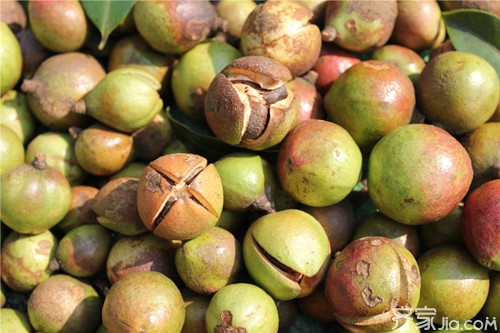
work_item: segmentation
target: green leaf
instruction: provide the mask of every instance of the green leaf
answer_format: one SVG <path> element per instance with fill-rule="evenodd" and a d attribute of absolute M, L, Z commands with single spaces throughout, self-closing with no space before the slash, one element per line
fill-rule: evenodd
<path fill-rule="evenodd" d="M 441 13 L 445 22 L 448 35 L 453 45 L 456 50 L 475 54 L 482 57 L 490 63 L 495 69 L 500 79 L 500 17 L 485 11 L 468 9 L 461 9 Z"/>
<path fill-rule="evenodd" d="M 125 19 L 132 9 L 135 3 L 135 0 L 80 0 L 87 16 L 90 20 L 97 28 L 101 34 L 101 40 L 98 49 L 103 50 L 109 37 L 109 36 L 118 25 Z"/>

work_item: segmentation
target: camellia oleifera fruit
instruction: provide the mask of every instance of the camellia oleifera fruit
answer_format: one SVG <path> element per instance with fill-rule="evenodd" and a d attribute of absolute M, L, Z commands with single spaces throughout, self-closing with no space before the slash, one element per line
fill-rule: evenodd
<path fill-rule="evenodd" d="M 473 171 L 470 158 L 465 149 L 450 133 L 436 126 L 427 124 L 410 124 L 398 128 L 383 137 L 373 148 L 368 164 L 368 192 L 376 207 L 385 215 L 401 223 L 419 225 L 434 222 L 444 217 L 452 211 L 465 196 L 472 181 Z"/>
<path fill-rule="evenodd" d="M 348 195 L 357 183 L 360 177 L 362 165 L 362 155 L 358 146 L 350 134 L 341 126 L 329 121 L 317 119 L 310 119 L 299 124 L 290 131 L 283 143 L 278 154 L 277 167 L 277 174 L 282 187 L 292 198 L 303 204 L 316 207 L 332 205 L 341 201 Z"/>

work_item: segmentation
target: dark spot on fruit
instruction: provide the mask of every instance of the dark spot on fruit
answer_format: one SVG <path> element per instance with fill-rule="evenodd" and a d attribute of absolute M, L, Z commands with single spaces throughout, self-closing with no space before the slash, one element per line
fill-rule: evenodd
<path fill-rule="evenodd" d="M 414 199 L 412 198 L 408 198 L 404 199 L 404 202 L 407 203 L 413 203 L 414 201 Z"/>
<path fill-rule="evenodd" d="M 363 290 L 361 295 L 365 304 L 370 307 L 374 307 L 382 302 L 384 300 L 379 296 L 373 296 L 373 291 L 370 286 L 366 286 Z"/>

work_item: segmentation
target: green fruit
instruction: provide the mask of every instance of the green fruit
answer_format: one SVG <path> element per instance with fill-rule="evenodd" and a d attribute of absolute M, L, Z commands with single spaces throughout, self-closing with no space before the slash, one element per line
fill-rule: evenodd
<path fill-rule="evenodd" d="M 329 239 L 321 224 L 312 216 L 300 210 L 294 209 L 289 209 L 264 215 L 252 223 L 248 229 L 243 241 L 243 256 L 246 268 L 254 281 L 276 299 L 281 300 L 289 300 L 311 294 L 326 273 L 331 253 Z"/>
<path fill-rule="evenodd" d="M 226 285 L 236 282 L 243 270 L 243 262 L 241 244 L 231 233 L 226 230 L 219 227 L 214 227 L 206 232 L 190 240 L 186 241 L 177 249 L 175 257 L 175 265 L 178 272 L 187 287 L 200 294 L 212 295 Z"/>
<path fill-rule="evenodd" d="M 470 53 L 458 51 L 451 51 L 442 53 L 432 58 L 426 65 L 422 71 L 416 85 L 417 106 L 430 122 L 438 124 L 453 134 L 462 134 L 474 130 L 483 124 L 494 114 L 500 99 L 500 81 L 498 75 L 493 66 L 488 63 L 485 59 Z"/>
<path fill-rule="evenodd" d="M 30 322 L 36 332 L 65 332 L 69 333 L 73 332 L 92 333 L 96 330 L 101 321 L 101 311 L 103 302 L 99 294 L 90 283 L 65 274 L 56 274 L 39 284 L 30 295 L 28 300 L 27 311 Z"/>
<path fill-rule="evenodd" d="M 233 211 L 258 210 L 270 212 L 274 210 L 273 195 L 274 189 L 276 185 L 272 168 L 270 164 L 258 154 L 252 153 L 237 153 L 221 157 L 214 164 L 221 178 L 224 194 L 224 208 Z"/>
<path fill-rule="evenodd" d="M 0 24 L 0 63 L 2 63 L 0 74 L 1 79 L 0 82 L 0 92 L 2 96 L 7 92 L 15 87 L 21 77 L 23 60 L 20 45 L 16 37 L 7 24 L 3 20 Z"/>
<path fill-rule="evenodd" d="M 79 104 L 75 105 L 76 112 L 81 112 L 80 107 L 85 108 L 85 113 L 102 123 L 114 129 L 127 133 L 131 133 L 145 126 L 160 112 L 163 107 L 163 100 L 161 99 L 158 91 L 161 87 L 161 83 L 151 74 L 141 69 L 131 67 L 129 68 L 125 67 L 109 72 L 84 98 L 85 105 Z"/>
<path fill-rule="evenodd" d="M 50 263 L 53 259 L 58 245 L 58 241 L 54 234 L 48 230 L 35 235 L 30 235 L 20 234 L 16 232 L 10 232 L 2 245 L 1 258 L 2 264 L 1 268 L 2 282 L 12 290 L 23 293 L 28 292 L 47 279 L 54 273 L 50 268 Z"/>
<path fill-rule="evenodd" d="M 47 164 L 61 172 L 72 186 L 80 184 L 84 181 L 88 174 L 77 162 L 74 148 L 75 140 L 69 133 L 53 131 L 47 131 L 37 135 L 30 141 L 26 147 L 25 162 L 31 162 L 35 158 L 36 154 L 42 153 L 45 155 Z"/>
<path fill-rule="evenodd" d="M 0 308 L 0 331 L 4 333 L 28 333 L 32 332 L 32 328 L 28 318 L 27 314 L 19 310 L 11 308 Z"/>
<path fill-rule="evenodd" d="M 419 225 L 434 222 L 444 217 L 452 211 L 466 195 L 472 180 L 473 173 L 470 159 L 465 149 L 451 134 L 436 126 L 425 124 L 409 124 L 398 128 L 387 134 L 374 146 L 369 158 L 367 180 L 369 196 L 381 213 L 392 219 L 405 224 Z"/>
<path fill-rule="evenodd" d="M 185 320 L 186 311 L 181 293 L 175 284 L 167 277 L 160 273 L 152 271 L 134 272 L 122 278 L 112 286 L 107 294 L 102 310 L 102 321 L 107 333 L 117 333 L 146 331 L 153 333 L 180 333 Z"/>
<path fill-rule="evenodd" d="M 1 157 L 0 162 L 0 175 L 4 174 L 5 172 L 14 167 L 20 165 L 24 163 L 25 150 L 22 142 L 15 132 L 5 125 L 0 124 L 0 153 Z"/>
<path fill-rule="evenodd" d="M 171 82 L 172 86 L 172 93 L 177 106 L 180 110 L 191 118 L 199 120 L 204 120 L 204 115 L 203 106 L 206 93 L 214 77 L 218 74 L 230 63 L 234 60 L 242 56 L 242 52 L 230 44 L 217 40 L 211 40 L 197 45 L 182 55 L 173 70 Z"/>
<path fill-rule="evenodd" d="M 475 261 L 465 247 L 457 245 L 448 244 L 435 247 L 422 254 L 418 260 L 421 276 L 421 294 L 418 308 L 428 307 L 437 310 L 434 319 L 435 324 L 440 323 L 445 317 L 449 320 L 457 320 L 462 322 L 474 318 L 479 312 L 485 303 L 489 290 L 489 281 L 488 270 Z"/>
<path fill-rule="evenodd" d="M 71 191 L 70 184 L 61 172 L 54 168 L 47 165 L 44 154 L 38 154 L 31 164 L 25 163 L 10 169 L 1 176 L 1 218 L 4 223 L 14 231 L 25 234 L 34 234 L 43 232 L 51 228 L 64 218 L 69 209 L 71 201 Z"/>
<path fill-rule="evenodd" d="M 272 297 L 259 287 L 255 285 L 247 283 L 236 283 L 224 287 L 214 294 L 207 308 L 205 317 L 206 329 L 208 333 L 221 332 L 225 332 L 224 328 L 230 332 L 232 330 L 236 332 L 259 333 L 275 333 L 278 331 L 279 319 L 277 307 L 275 302 Z M 241 331 L 237 331 L 238 327 Z"/>
<path fill-rule="evenodd" d="M 23 143 L 26 143 L 34 136 L 37 123 L 28 105 L 26 95 L 15 90 L 10 90 L 1 97 L 0 104 L 0 123 L 9 127 L 17 134 Z"/>
<path fill-rule="evenodd" d="M 277 159 L 277 174 L 282 188 L 294 199 L 303 204 L 316 207 L 332 205 L 341 201 L 350 193 L 360 178 L 362 165 L 362 155 L 358 146 L 352 137 L 343 127 L 328 121 L 316 119 L 311 119 L 301 123 L 291 130 L 284 140 L 280 148 Z"/>

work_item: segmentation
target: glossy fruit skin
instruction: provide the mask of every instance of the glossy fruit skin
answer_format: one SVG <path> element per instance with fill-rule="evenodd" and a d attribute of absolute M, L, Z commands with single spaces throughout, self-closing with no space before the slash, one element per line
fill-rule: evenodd
<path fill-rule="evenodd" d="M 433 222 L 442 218 L 451 212 L 466 195 L 472 180 L 473 172 L 470 159 L 465 149 L 451 134 L 436 126 L 425 124 L 410 124 L 398 128 L 387 134 L 376 144 L 371 153 L 368 163 L 367 179 L 368 183 L 368 192 L 376 207 L 385 215 L 401 223 L 419 225 Z M 437 147 L 436 142 L 441 143 Z"/>
<path fill-rule="evenodd" d="M 461 218 L 461 228 L 465 244 L 472 255 L 479 264 L 491 270 L 500 271 L 500 179 L 496 179 L 487 182 L 476 188 L 469 194 L 465 200 Z"/>
<path fill-rule="evenodd" d="M 22 293 L 28 292 L 34 289 L 38 284 L 47 279 L 55 273 L 50 268 L 50 262 L 54 259 L 58 243 L 58 239 L 49 229 L 43 232 L 33 235 L 20 234 L 16 232 L 10 232 L 2 243 L 1 259 L 2 263 L 1 269 L 2 281 L 6 285 L 13 290 Z"/>
<path fill-rule="evenodd" d="M 56 274 L 41 283 L 34 289 L 29 298 L 27 311 L 30 322 L 35 330 L 41 332 L 72 332 L 79 331 L 85 333 L 90 333 L 95 331 L 99 325 L 101 316 L 102 300 L 100 296 L 91 284 L 66 274 Z"/>
<path fill-rule="evenodd" d="M 184 283 L 192 290 L 200 294 L 211 295 L 227 285 L 237 282 L 244 268 L 242 253 L 241 243 L 228 231 L 219 227 L 216 226 L 198 236 L 182 243 L 175 253 L 175 263 L 176 269 Z"/>
<path fill-rule="evenodd" d="M 410 123 L 415 104 L 415 93 L 413 85 L 408 76 L 397 66 L 386 62 L 375 60 L 367 60 L 348 68 L 337 80 L 324 97 L 325 109 L 331 121 L 345 128 L 363 151 L 369 151 L 380 138 L 396 128 Z"/>
<path fill-rule="evenodd" d="M 394 241 L 385 237 L 370 236 L 354 240 L 337 255 L 331 264 L 325 279 L 326 296 L 338 321 L 345 327 L 349 329 L 369 331 L 375 332 L 393 329 L 404 324 L 407 319 L 400 320 L 394 319 L 401 309 L 414 309 L 419 302 L 421 282 L 419 268 L 416 260 L 408 250 Z"/>
<path fill-rule="evenodd" d="M 312 68 L 318 57 L 321 49 L 321 33 L 317 25 L 309 23 L 314 14 L 305 4 L 298 1 L 283 2 L 279 1 L 272 1 L 260 4 L 250 13 L 245 22 L 241 33 L 240 46 L 245 55 L 255 55 L 266 56 L 275 60 L 288 67 L 293 77 L 300 76 Z"/>
<path fill-rule="evenodd" d="M 118 131 L 100 123 L 95 123 L 76 134 L 76 139 L 74 147 L 77 162 L 82 168 L 90 174 L 98 176 L 110 176 L 124 168 L 133 158 L 134 154 L 133 139 L 131 135 Z"/>
<path fill-rule="evenodd" d="M 277 162 L 277 175 L 283 189 L 293 198 L 303 204 L 316 207 L 331 205 L 341 201 L 350 193 L 360 178 L 362 163 L 362 153 L 350 134 L 342 127 L 326 120 L 312 119 L 303 122 L 292 129 L 283 142 L 278 153 Z"/>
<path fill-rule="evenodd" d="M 426 65 L 422 71 L 416 85 L 417 106 L 430 122 L 437 124 L 453 134 L 462 134 L 473 130 L 487 121 L 494 113 L 500 99 L 500 81 L 495 70 L 485 59 L 470 53 L 458 51 L 449 51 L 433 57 Z"/>
<path fill-rule="evenodd" d="M 221 320 L 221 315 L 225 312 L 229 312 L 231 321 L 228 326 L 245 328 L 247 333 L 272 333 L 278 331 L 279 320 L 277 308 L 274 299 L 262 289 L 253 284 L 245 283 L 236 283 L 224 287 L 212 296 L 206 312 L 205 319 L 207 332 L 212 333 L 217 332 L 214 327 L 219 326 L 225 327 L 228 323 Z"/>
<path fill-rule="evenodd" d="M 14 88 L 20 79 L 21 78 L 23 61 L 20 44 L 12 31 L 5 22 L 0 22 L 0 34 L 1 38 L 0 49 L 0 59 L 3 64 L 9 64 L 9 66 L 2 66 L 1 73 L 2 78 L 0 88 L 0 92 L 2 96 L 8 91 Z"/>
<path fill-rule="evenodd" d="M 149 271 L 145 272 L 135 272 L 126 276 L 113 285 L 109 291 L 104 302 L 102 310 L 102 321 L 107 333 L 137 332 L 139 330 L 146 330 L 149 332 L 165 332 L 180 333 L 185 319 L 185 308 L 181 293 L 175 284 L 168 277 L 158 272 Z"/>
<path fill-rule="evenodd" d="M 87 37 L 87 18 L 80 2 L 74 0 L 54 1 L 48 1 L 36 1 L 28 4 L 28 13 L 31 28 L 38 41 L 48 49 L 57 53 L 70 52 L 75 51 L 82 47 Z"/>
<path fill-rule="evenodd" d="M 65 216 L 69 209 L 71 200 L 71 188 L 69 183 L 62 173 L 56 169 L 47 165 L 45 162 L 43 154 L 39 154 L 32 163 L 24 163 L 8 170 L 9 171 L 1 175 L 1 217 L 2 221 L 13 230 L 25 234 L 35 234 L 40 233 L 53 227 Z"/>
<path fill-rule="evenodd" d="M 440 323 L 444 316 L 449 320 L 456 320 L 463 321 L 471 319 L 478 314 L 485 302 L 489 291 L 489 281 L 488 270 L 476 262 L 466 248 L 459 245 L 445 244 L 430 249 L 419 257 L 418 262 L 421 274 L 421 296 L 418 304 L 419 308 L 427 307 L 436 309 L 435 324 Z"/>
<path fill-rule="evenodd" d="M 288 209 L 265 215 L 254 221 L 247 230 L 243 242 L 243 256 L 247 270 L 255 282 L 276 299 L 284 301 L 307 296 L 314 290 L 325 275 L 329 262 L 331 253 L 329 240 L 325 231 L 319 222 L 309 214 L 297 209 Z"/>

